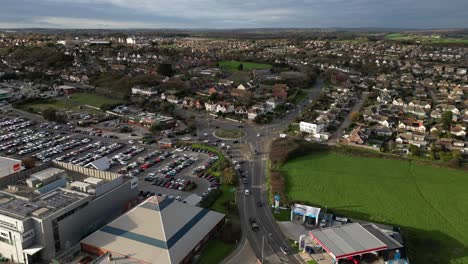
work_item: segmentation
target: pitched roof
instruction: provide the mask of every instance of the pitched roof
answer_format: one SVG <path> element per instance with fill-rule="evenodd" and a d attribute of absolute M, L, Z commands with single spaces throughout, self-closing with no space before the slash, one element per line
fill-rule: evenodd
<path fill-rule="evenodd" d="M 223 214 L 187 204 L 170 199 L 157 196 L 153 196 L 138 206 L 84 239 L 80 243 L 106 251 L 111 252 L 115 255 L 129 256 L 131 259 L 148 263 L 156 263 L 160 264 L 171 263 L 180 263 L 220 221 L 224 218 Z"/>

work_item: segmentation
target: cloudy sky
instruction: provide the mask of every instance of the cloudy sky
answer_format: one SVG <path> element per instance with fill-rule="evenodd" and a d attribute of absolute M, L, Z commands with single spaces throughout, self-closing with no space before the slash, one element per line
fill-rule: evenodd
<path fill-rule="evenodd" d="M 299 27 L 303 28 L 334 27 L 380 27 L 403 28 L 439 28 L 468 27 L 468 0 L 0 0 L 0 28 L 46 27 L 51 28 L 247 28 L 270 27 Z"/>

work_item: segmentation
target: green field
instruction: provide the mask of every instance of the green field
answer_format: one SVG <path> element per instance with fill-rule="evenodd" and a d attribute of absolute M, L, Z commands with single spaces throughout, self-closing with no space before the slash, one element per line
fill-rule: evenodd
<path fill-rule="evenodd" d="M 77 93 L 79 94 L 74 94 L 68 97 L 63 97 L 55 99 L 41 99 L 35 102 L 31 103 L 23 104 L 20 108 L 27 111 L 32 110 L 33 112 L 42 113 L 42 111 L 48 108 L 53 108 L 58 110 L 63 109 L 71 109 L 78 110 L 78 107 L 81 106 L 87 105 L 99 108 L 105 104 L 113 104 L 122 103 L 121 100 L 114 99 L 90 93 Z M 95 112 L 94 109 L 89 109 L 85 112 Z"/>
<path fill-rule="evenodd" d="M 238 61 L 220 61 L 219 63 L 219 67 L 227 71 L 232 72 L 237 71 L 240 64 L 243 64 L 243 70 L 245 71 L 249 71 L 253 69 L 269 69 L 273 66 L 269 64 L 267 64 L 250 62 Z"/>
<path fill-rule="evenodd" d="M 420 35 L 411 35 L 407 34 L 393 33 L 395 34 L 390 34 L 386 35 L 386 38 L 390 40 L 403 41 L 421 41 L 422 43 L 433 44 L 459 44 L 468 45 L 468 39 L 456 38 L 446 38 L 434 36 Z"/>
<path fill-rule="evenodd" d="M 71 95 L 69 101 L 74 104 L 83 105 L 88 105 L 100 108 L 102 105 L 107 104 L 115 104 L 122 103 L 122 101 L 120 100 L 94 94 L 90 93 L 77 93 L 79 94 L 75 94 Z"/>
<path fill-rule="evenodd" d="M 401 227 L 407 242 L 411 263 L 468 263 L 468 192 L 468 172 L 443 168 L 420 165 L 405 161 L 358 157 L 332 153 L 320 153 L 299 158 L 288 162 L 281 168 L 286 178 L 286 194 L 290 200 L 305 201 L 322 207 L 327 206 L 332 212 L 350 217 L 393 225 Z"/>
<path fill-rule="evenodd" d="M 68 106 L 65 101 L 58 100 L 54 99 L 46 99 L 33 103 L 23 104 L 19 107 L 24 110 L 33 112 L 42 113 L 45 109 L 50 108 L 57 109 L 57 110 L 61 109 L 65 109 L 69 108 L 69 104 Z"/>
<path fill-rule="evenodd" d="M 198 262 L 196 263 L 202 264 L 206 264 L 219 263 L 233 250 L 234 246 L 234 245 L 226 243 L 220 240 L 216 239 L 214 240 L 210 240 L 203 251 L 201 256 Z"/>

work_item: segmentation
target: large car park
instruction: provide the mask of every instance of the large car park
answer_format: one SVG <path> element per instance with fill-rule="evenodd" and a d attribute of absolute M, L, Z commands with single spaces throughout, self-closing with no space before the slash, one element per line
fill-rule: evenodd
<path fill-rule="evenodd" d="M 210 167 L 218 158 L 215 154 L 205 150 L 196 149 L 187 146 L 172 150 L 157 151 L 150 154 L 129 165 L 127 169 L 131 175 L 137 176 L 142 180 L 141 185 L 143 189 L 148 190 L 152 193 L 164 195 L 168 193 L 172 196 L 184 196 L 183 192 L 193 191 L 201 196 L 205 195 L 211 190 L 219 187 L 219 182 L 213 186 L 208 178 L 197 177 L 197 173 L 194 172 L 202 173 Z"/>
<path fill-rule="evenodd" d="M 43 123 L 34 121 L 22 116 L 0 116 L 0 155 L 20 159 L 31 156 L 36 158 L 39 163 L 55 160 L 82 166 L 89 166 L 92 162 L 107 156 L 109 162 L 109 170 L 124 175 L 133 176 L 139 179 L 140 190 L 146 195 L 167 195 L 182 199 L 193 193 L 203 196 L 212 190 L 219 188 L 219 179 L 205 172 L 220 158 L 216 154 L 203 149 L 196 149 L 186 146 L 175 149 L 159 149 L 155 146 L 143 145 L 135 141 L 131 144 L 127 141 L 121 140 L 108 136 L 100 131 L 92 130 L 78 130 L 70 124 Z"/>

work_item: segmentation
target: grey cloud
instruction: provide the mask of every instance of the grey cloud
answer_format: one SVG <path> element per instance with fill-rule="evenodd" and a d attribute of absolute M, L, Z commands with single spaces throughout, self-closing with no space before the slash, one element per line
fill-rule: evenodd
<path fill-rule="evenodd" d="M 79 22 L 87 20 L 86 27 L 93 27 L 93 22 L 97 22 L 94 27 L 104 24 L 117 27 L 127 24 L 148 27 L 178 27 L 195 28 L 200 27 L 215 28 L 268 27 L 388 27 L 421 28 L 464 27 L 468 24 L 468 1 L 464 0 L 341 0 L 180 0 L 21 0 L 2 0 L 2 5 L 0 9 L 0 27 L 4 25 L 20 27 L 29 27 L 33 25 L 44 27 L 76 27 Z"/>

